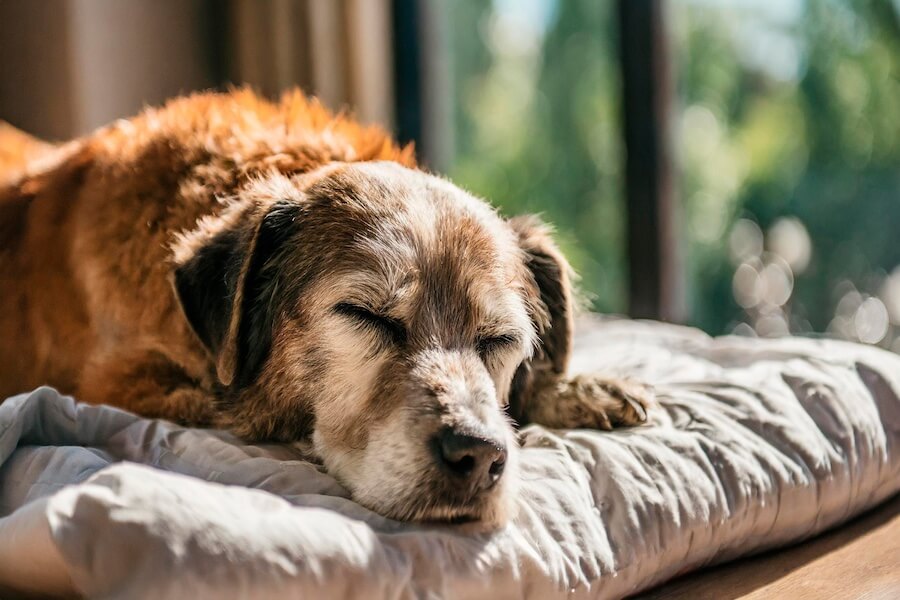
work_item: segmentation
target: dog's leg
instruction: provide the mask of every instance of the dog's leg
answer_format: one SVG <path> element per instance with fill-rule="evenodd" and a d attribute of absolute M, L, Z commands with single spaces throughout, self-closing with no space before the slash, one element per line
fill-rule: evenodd
<path fill-rule="evenodd" d="M 654 400 L 652 389 L 639 383 L 623 379 L 607 378 L 591 375 L 579 375 L 571 378 L 557 377 L 538 371 L 521 408 L 520 423 L 535 423 L 552 428 L 588 428 L 610 430 L 615 428 L 639 425 L 647 421 L 647 412 Z"/>
<path fill-rule="evenodd" d="M 509 415 L 521 425 L 532 422 L 554 428 L 590 428 L 611 429 L 618 426 L 639 425 L 647 420 L 647 409 L 653 398 L 652 389 L 627 380 L 587 375 L 566 378 L 565 374 L 572 351 L 575 311 L 569 265 L 551 238 L 548 229 L 532 216 L 509 220 L 509 224 L 517 234 L 536 288 L 532 303 L 537 309 L 533 318 L 540 338 L 540 344 L 533 357 L 520 365 L 514 377 L 509 396 Z"/>
<path fill-rule="evenodd" d="M 83 374 L 74 398 L 88 403 L 113 405 L 150 418 L 160 418 L 191 426 L 211 426 L 213 417 L 214 399 L 212 394 L 203 390 L 199 382 L 189 377 L 183 369 L 160 353 L 148 351 L 110 354 L 101 359 L 90 361 Z"/>

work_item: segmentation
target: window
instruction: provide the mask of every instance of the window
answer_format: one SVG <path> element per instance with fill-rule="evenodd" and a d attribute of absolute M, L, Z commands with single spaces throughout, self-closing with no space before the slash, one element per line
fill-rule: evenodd
<path fill-rule="evenodd" d="M 465 0 L 452 3 L 450 37 L 455 99 L 455 151 L 449 174 L 455 182 L 499 206 L 505 214 L 539 212 L 557 228 L 559 240 L 596 308 L 608 312 L 624 312 L 626 303 L 623 209 L 621 201 L 622 165 L 614 4 L 585 0 L 559 2 L 551 0 L 496 0 L 492 2 Z"/>
<path fill-rule="evenodd" d="M 900 4 L 892 0 L 674 0 L 667 6 L 677 87 L 674 134 L 681 216 L 680 230 L 686 264 L 689 322 L 711 332 L 769 335 L 821 333 L 900 349 L 900 19 Z M 625 256 L 618 36 L 615 2 L 542 0 L 485 2 L 458 0 L 450 11 L 456 127 L 455 152 L 449 174 L 460 184 L 498 204 L 505 213 L 540 212 L 558 228 L 560 238 L 597 310 L 617 312 L 627 307 Z"/>

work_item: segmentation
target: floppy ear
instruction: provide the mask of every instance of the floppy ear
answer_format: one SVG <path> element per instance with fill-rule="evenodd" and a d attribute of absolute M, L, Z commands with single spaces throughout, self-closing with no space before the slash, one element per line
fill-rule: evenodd
<path fill-rule="evenodd" d="M 188 322 L 201 341 L 215 358 L 217 377 L 222 384 L 242 387 L 250 383 L 268 354 L 278 308 L 277 287 L 277 269 L 273 267 L 286 242 L 296 231 L 300 205 L 282 200 L 276 203 L 261 216 L 246 213 L 224 230 L 215 235 L 175 268 L 173 282 L 175 291 Z"/>
<path fill-rule="evenodd" d="M 570 266 L 552 239 L 549 228 L 533 215 L 509 219 L 509 224 L 518 237 L 519 244 L 524 253 L 527 267 L 534 284 L 529 301 L 533 318 L 539 337 L 539 345 L 533 357 L 520 365 L 514 377 L 509 400 L 509 413 L 522 425 L 527 419 L 527 403 L 536 379 L 547 379 L 561 376 L 565 373 L 572 350 L 574 305 Z"/>

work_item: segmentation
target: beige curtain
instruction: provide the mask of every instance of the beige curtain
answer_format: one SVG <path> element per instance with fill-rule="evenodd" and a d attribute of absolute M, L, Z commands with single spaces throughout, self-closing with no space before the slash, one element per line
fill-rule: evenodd
<path fill-rule="evenodd" d="M 394 122 L 393 105 L 393 82 L 390 13 L 390 0 L 232 0 L 229 10 L 231 49 L 229 78 L 234 81 L 248 82 L 271 96 L 292 85 L 299 85 L 334 108 L 349 107 L 363 121 L 381 123 L 390 128 Z"/>
<path fill-rule="evenodd" d="M 250 84 L 271 97 L 297 84 L 335 109 L 347 107 L 365 122 L 379 122 L 390 128 L 394 122 L 390 0 L 0 0 L 0 118 L 35 134 L 56 140 L 82 134 L 116 118 L 132 115 L 143 107 L 192 90 L 220 87 L 225 83 Z"/>

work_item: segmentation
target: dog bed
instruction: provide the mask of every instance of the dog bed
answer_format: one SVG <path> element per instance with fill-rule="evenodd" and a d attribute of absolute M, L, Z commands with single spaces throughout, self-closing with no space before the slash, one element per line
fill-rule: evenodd
<path fill-rule="evenodd" d="M 612 432 L 523 429 L 523 483 L 517 520 L 499 533 L 474 535 L 454 526 L 426 526 L 389 521 L 353 503 L 344 489 L 291 446 L 247 445 L 224 432 L 185 429 L 106 407 L 81 405 L 46 388 L 5 401 L 0 407 L 0 586 L 43 592 L 76 592 L 93 597 L 267 597 L 283 594 L 316 597 L 398 598 L 415 597 L 621 597 L 701 566 L 803 539 L 840 523 L 896 493 L 900 486 L 900 357 L 873 348 L 841 342 L 799 339 L 710 338 L 695 330 L 652 323 L 588 320 L 581 322 L 573 371 L 624 373 L 655 386 L 660 401 L 649 426 Z"/>

